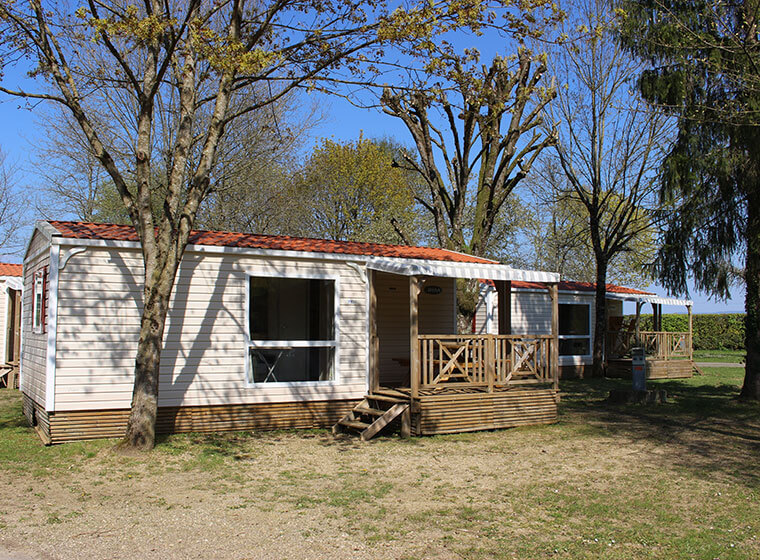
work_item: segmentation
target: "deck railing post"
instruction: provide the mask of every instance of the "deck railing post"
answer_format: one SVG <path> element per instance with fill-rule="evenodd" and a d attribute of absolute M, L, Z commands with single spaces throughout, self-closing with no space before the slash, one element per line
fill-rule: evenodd
<path fill-rule="evenodd" d="M 496 344 L 496 338 L 493 334 L 485 337 L 485 370 L 488 387 L 488 392 L 493 392 L 494 385 L 496 352 L 495 346 Z"/>

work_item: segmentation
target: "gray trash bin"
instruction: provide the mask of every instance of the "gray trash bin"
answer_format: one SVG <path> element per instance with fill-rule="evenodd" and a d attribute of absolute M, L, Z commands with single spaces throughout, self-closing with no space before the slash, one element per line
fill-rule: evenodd
<path fill-rule="evenodd" d="M 646 361 L 644 347 L 635 347 L 631 349 L 632 361 L 632 385 L 634 391 L 646 391 Z"/>

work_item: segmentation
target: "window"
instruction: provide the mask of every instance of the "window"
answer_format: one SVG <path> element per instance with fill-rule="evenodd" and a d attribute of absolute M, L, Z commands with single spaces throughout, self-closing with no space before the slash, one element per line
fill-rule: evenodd
<path fill-rule="evenodd" d="M 591 354 L 590 324 L 590 305 L 586 304 L 559 304 L 559 356 L 587 356 Z"/>
<path fill-rule="evenodd" d="M 251 276 L 249 280 L 249 312 L 248 323 L 250 336 L 248 344 L 248 383 L 299 382 L 317 382 L 330 381 L 335 378 L 336 330 L 336 284 L 335 279 L 263 277 Z"/>
<path fill-rule="evenodd" d="M 44 268 L 35 272 L 34 277 L 33 302 L 32 308 L 33 310 L 33 332 L 40 334 L 45 332 L 46 320 L 46 303 L 45 299 L 46 293 L 46 272 Z"/>

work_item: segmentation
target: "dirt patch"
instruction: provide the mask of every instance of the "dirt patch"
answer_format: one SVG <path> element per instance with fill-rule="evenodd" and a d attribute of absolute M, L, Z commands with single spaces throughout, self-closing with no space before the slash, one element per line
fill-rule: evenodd
<path fill-rule="evenodd" d="M 692 551 L 697 553 L 730 552 L 729 557 L 760 557 L 758 479 L 747 475 L 759 458 L 757 437 L 760 431 L 749 427 L 733 438 L 710 426 L 669 428 L 631 414 L 572 411 L 558 425 L 401 441 L 391 437 L 364 445 L 349 436 L 336 439 L 326 432 L 201 436 L 173 436 L 146 458 L 131 458 L 103 449 L 88 458 L 77 457 L 50 472 L 11 472 L 0 485 L 2 535 L 0 548 L 38 558 L 212 558 L 227 559 L 270 558 L 470 558 L 555 556 L 560 557 L 674 557 Z M 730 454 L 730 468 L 713 468 L 722 460 L 713 453 Z"/>

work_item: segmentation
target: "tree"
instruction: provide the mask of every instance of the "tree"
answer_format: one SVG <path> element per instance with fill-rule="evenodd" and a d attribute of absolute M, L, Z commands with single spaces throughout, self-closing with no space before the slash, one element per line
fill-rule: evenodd
<path fill-rule="evenodd" d="M 614 37 L 615 18 L 606 0 L 581 0 L 573 6 L 567 26 L 583 29 L 586 37 L 562 45 L 551 59 L 552 70 L 561 84 L 557 99 L 548 112 L 559 130 L 555 153 L 570 188 L 556 193 L 584 211 L 585 227 L 594 258 L 596 291 L 595 298 L 595 322 L 593 346 L 593 366 L 595 375 L 603 375 L 605 342 L 607 326 L 606 287 L 611 262 L 620 255 L 631 251 L 639 237 L 650 232 L 653 225 L 653 211 L 657 206 L 655 172 L 668 137 L 667 119 L 661 114 L 650 109 L 630 88 L 641 69 L 641 63 L 622 49 Z"/>
<path fill-rule="evenodd" d="M 27 216 L 27 202 L 18 189 L 16 168 L 8 162 L 6 154 L 0 149 L 0 254 L 12 254 L 23 247 L 19 231 Z"/>
<path fill-rule="evenodd" d="M 317 105 L 304 112 L 295 94 L 290 94 L 229 124 L 218 151 L 212 181 L 213 187 L 200 206 L 195 222 L 197 228 L 274 233 L 287 233 L 290 222 L 288 216 L 291 198 L 287 192 L 294 165 L 293 153 L 297 151 L 320 116 Z M 54 107 L 52 111 L 46 111 L 39 120 L 47 135 L 35 145 L 37 165 L 43 181 L 36 206 L 44 216 L 59 218 L 63 215 L 73 215 L 80 221 L 127 224 L 131 219 L 121 200 L 117 189 L 93 154 L 88 142 L 72 117 L 60 108 Z M 169 151 L 172 145 L 157 145 L 158 151 Z M 162 183 L 158 176 L 153 181 L 154 188 Z M 158 208 L 154 207 L 154 216 L 159 219 Z M 160 200 L 162 194 L 157 192 L 153 199 Z M 163 116 L 164 121 L 172 121 L 171 116 Z M 267 208 L 266 214 L 260 212 L 260 208 Z"/>
<path fill-rule="evenodd" d="M 37 208 L 43 216 L 52 218 L 64 215 L 73 215 L 78 220 L 88 222 L 104 222 L 108 220 L 102 216 L 107 189 L 118 195 L 113 184 L 109 180 L 105 171 L 92 153 L 88 141 L 81 133 L 72 117 L 56 106 L 54 111 L 44 115 L 38 126 L 46 131 L 45 137 L 38 139 L 33 148 L 36 152 L 35 165 L 43 181 L 38 195 Z"/>
<path fill-rule="evenodd" d="M 543 87 L 542 79 L 546 70 L 545 59 L 535 56 L 525 48 L 521 48 L 514 68 L 509 58 L 495 57 L 489 67 L 468 71 L 458 59 L 454 63 L 454 69 L 446 76 L 454 81 L 450 92 L 438 88 L 402 91 L 386 88 L 382 97 L 384 111 L 402 121 L 413 138 L 417 155 L 406 154 L 403 159 L 403 166 L 420 174 L 427 188 L 426 196 L 417 199 L 433 217 L 439 246 L 480 256 L 487 253 L 493 228 L 499 214 L 510 195 L 525 176 L 542 150 L 553 142 L 554 136 L 541 131 L 541 110 L 556 95 L 553 86 Z M 435 124 L 440 116 L 444 124 L 440 128 Z M 458 103 L 450 100 L 452 94 L 457 97 Z"/>
<path fill-rule="evenodd" d="M 460 57 L 450 58 L 451 68 L 443 73 L 443 79 L 450 84 L 451 92 L 441 87 L 403 91 L 386 88 L 381 99 L 385 112 L 401 120 L 413 138 L 417 153 L 404 155 L 402 167 L 418 172 L 426 187 L 426 193 L 416 198 L 432 217 L 439 246 L 479 256 L 486 256 L 492 248 L 494 228 L 513 191 L 526 175 L 542 150 L 554 142 L 554 133 L 544 134 L 541 128 L 542 110 L 556 94 L 553 84 L 544 87 L 542 79 L 546 70 L 545 58 L 535 55 L 521 46 L 514 64 L 511 58 L 496 56 L 489 66 L 468 70 Z M 458 286 L 458 303 L 462 324 L 470 324 L 477 300 L 477 283 L 459 281 Z"/>
<path fill-rule="evenodd" d="M 417 229 L 414 224 L 416 217 L 414 198 L 415 189 L 414 178 L 410 173 L 393 166 L 394 154 L 399 151 L 389 141 L 376 141 L 360 137 L 357 141 L 341 143 L 326 139 L 315 148 L 307 162 L 297 175 L 295 193 L 299 206 L 303 208 L 305 229 L 300 230 L 301 234 L 337 240 L 410 244 Z"/>
<path fill-rule="evenodd" d="M 522 227 L 530 252 L 525 258 L 525 265 L 535 269 L 557 272 L 564 279 L 594 283 L 596 279 L 595 257 L 588 224 L 588 210 L 574 193 L 554 154 L 548 154 L 536 167 L 528 182 L 531 193 L 531 214 Z M 647 266 L 653 261 L 656 250 L 656 228 L 648 228 L 633 239 L 626 249 L 612 256 L 608 264 L 607 281 L 614 284 L 631 285 L 647 284 L 652 280 Z"/>
<path fill-rule="evenodd" d="M 146 0 L 138 5 L 118 0 L 89 0 L 72 14 L 70 5 L 30 0 L 28 4 L 8 0 L 0 3 L 0 65 L 31 59 L 36 66 L 30 73 L 48 85 L 34 92 L 0 86 L 0 93 L 58 103 L 68 110 L 86 138 L 92 152 L 115 186 L 139 238 L 145 268 L 142 317 L 136 360 L 132 405 L 123 446 L 148 450 L 154 445 L 159 366 L 165 322 L 175 277 L 200 205 L 214 188 L 214 174 L 220 146 L 230 126 L 250 113 L 271 104 L 299 88 L 308 88 L 329 77 L 344 81 L 372 63 L 379 64 L 383 54 L 381 47 L 408 41 L 407 48 L 414 50 L 429 42 L 433 34 L 468 25 L 477 26 L 500 2 L 471 5 L 430 2 L 418 7 L 389 9 L 382 1 L 368 6 L 352 0 L 273 0 L 248 3 L 244 0 L 169 2 Z M 263 94 L 257 94 L 256 86 L 264 86 Z"/>
<path fill-rule="evenodd" d="M 248 113 L 241 127 L 237 122 L 225 134 L 214 172 L 214 187 L 200 207 L 196 222 L 201 229 L 255 232 L 265 234 L 297 234 L 302 219 L 293 204 L 296 195 L 293 181 L 300 164 L 298 154 L 310 137 L 311 131 L 323 117 L 317 102 L 303 108 L 303 100 L 296 94 L 290 94 L 259 110 Z"/>
<path fill-rule="evenodd" d="M 744 383 L 739 397 L 749 400 L 760 400 L 760 136 L 760 65 L 760 43 L 758 36 L 759 1 L 687 3 L 665 0 L 621 1 L 617 7 L 625 18 L 620 37 L 622 44 L 651 65 L 640 74 L 639 87 L 647 100 L 678 118 L 678 136 L 663 164 L 660 185 L 662 198 L 674 207 L 667 216 L 655 271 L 673 293 L 687 293 L 687 278 L 693 277 L 696 288 L 720 297 L 728 297 L 732 282 L 743 282 L 746 287 L 745 343 L 747 354 Z"/>

